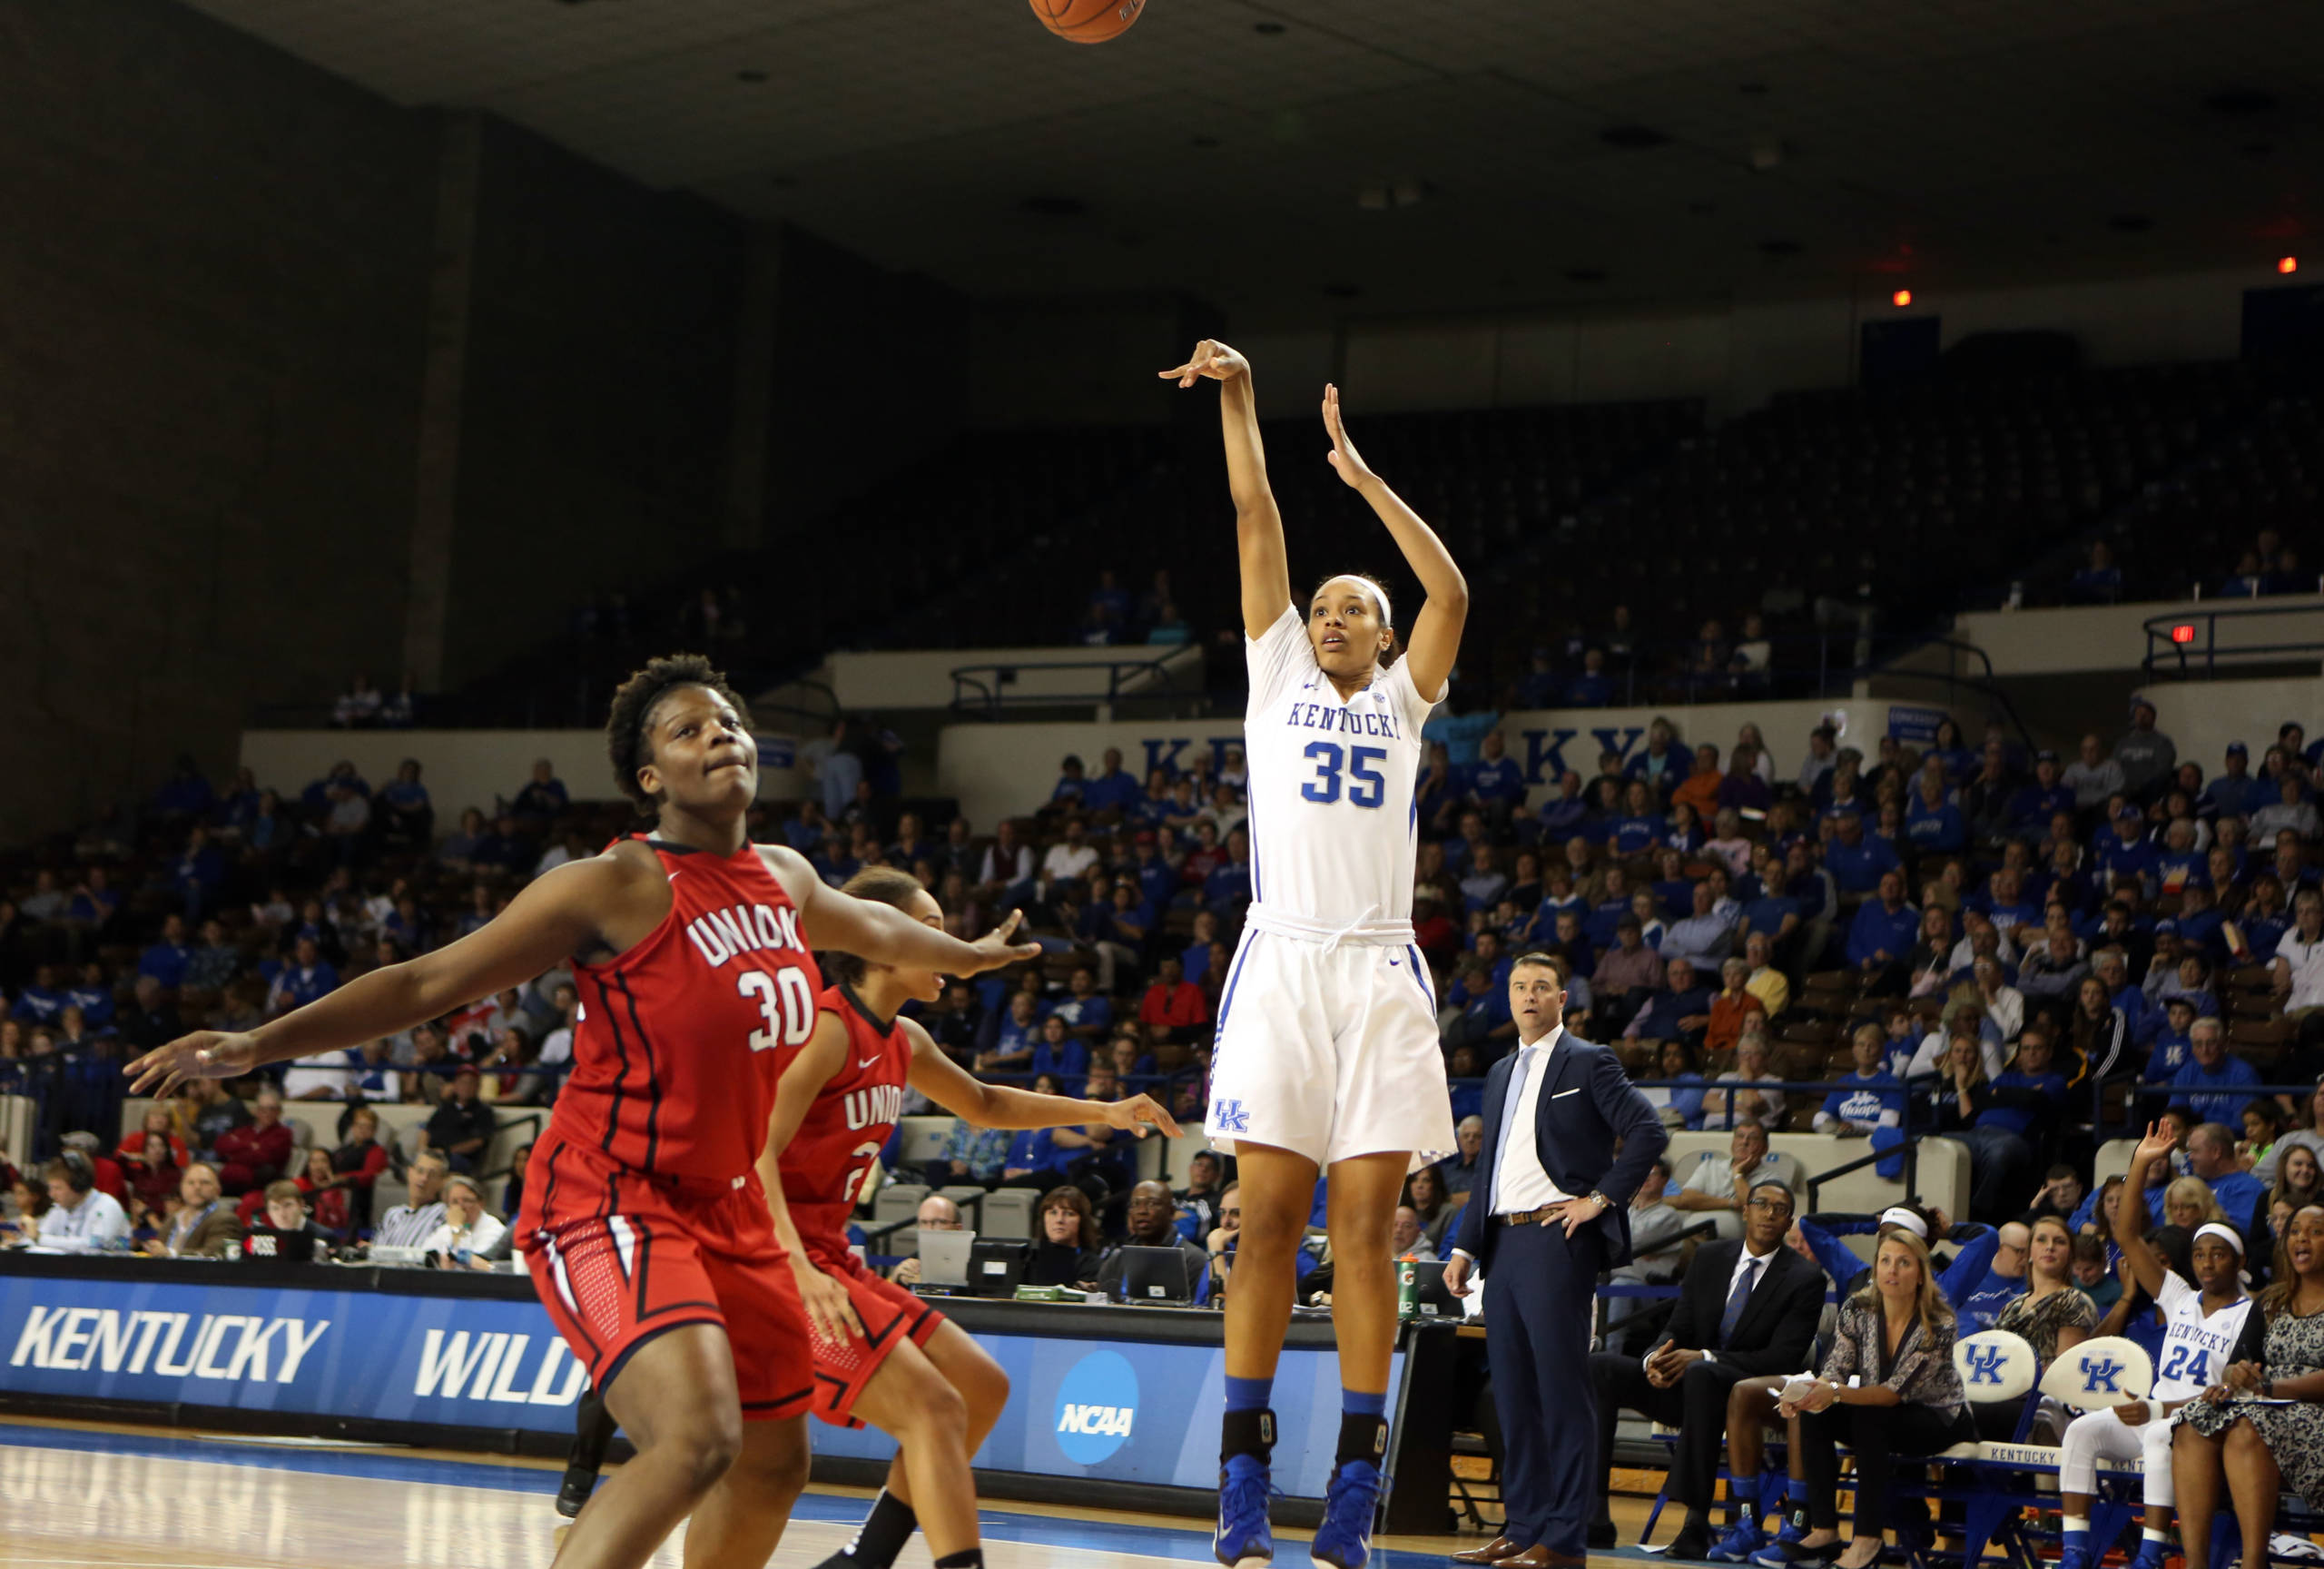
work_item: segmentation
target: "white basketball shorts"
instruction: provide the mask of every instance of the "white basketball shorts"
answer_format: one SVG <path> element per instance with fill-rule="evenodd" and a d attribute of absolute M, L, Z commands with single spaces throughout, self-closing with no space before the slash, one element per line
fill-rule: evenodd
<path fill-rule="evenodd" d="M 1325 1166 L 1347 1157 L 1406 1150 L 1431 1161 L 1451 1152 L 1455 1144 L 1432 980 L 1417 948 L 1360 942 L 1329 943 L 1246 927 L 1222 990 L 1206 1130 L 1213 1145 L 1231 1154 L 1238 1139 L 1294 1151 Z"/>

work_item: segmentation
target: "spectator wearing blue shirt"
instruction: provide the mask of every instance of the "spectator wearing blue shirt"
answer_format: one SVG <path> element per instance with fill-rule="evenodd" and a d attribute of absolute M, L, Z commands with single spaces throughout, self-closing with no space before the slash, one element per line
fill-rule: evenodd
<path fill-rule="evenodd" d="M 2279 792 L 2249 774 L 2249 747 L 2240 741 L 2230 744 L 2226 750 L 2223 773 L 2205 784 L 2199 802 L 2199 808 L 2206 810 L 2203 814 L 2218 817 L 2248 816 L 2261 807 L 2275 803 Z"/>
<path fill-rule="evenodd" d="M 182 819 L 203 816 L 210 813 L 215 801 L 212 787 L 196 766 L 190 755 L 180 755 L 171 775 L 153 797 L 153 805 L 156 813 L 163 817 Z"/>
<path fill-rule="evenodd" d="M 1081 794 L 1083 809 L 1093 814 L 1108 810 L 1128 811 L 1143 793 L 1137 780 L 1122 767 L 1122 754 L 1118 747 L 1107 747 L 1102 755 L 1102 767 L 1099 775 L 1085 783 Z"/>
<path fill-rule="evenodd" d="M 1835 838 L 1825 849 L 1824 863 L 1843 894 L 1868 894 L 1877 888 L 1884 873 L 1897 870 L 1901 863 L 1893 847 L 1866 835 L 1861 814 L 1852 809 L 1840 811 L 1836 817 Z"/>
<path fill-rule="evenodd" d="M 90 1029 L 98 1034 L 110 1033 L 114 1022 L 116 1011 L 115 995 L 101 963 L 93 960 L 84 967 L 79 984 L 66 988 L 64 993 L 65 1004 L 81 1009 L 84 1020 Z"/>
<path fill-rule="evenodd" d="M 1046 1026 L 1034 993 L 1019 990 L 1009 994 L 1005 1009 L 994 1011 L 979 1043 L 980 1049 L 973 1061 L 978 1072 L 1028 1071 Z M 1060 1047 L 1068 1041 L 1060 1020 L 1053 1046 Z M 1086 1067 L 1087 1049 L 1084 1045 L 1081 1057 Z M 1049 1071 L 1057 1071 L 1054 1058 Z"/>
<path fill-rule="evenodd" d="M 2170 1109 L 2186 1110 L 2198 1121 L 2240 1127 L 2243 1106 L 2257 1097 L 2255 1087 L 2263 1081 L 2250 1062 L 2229 1053 L 2225 1023 L 2216 1017 L 2198 1018 L 2190 1028 L 2191 1060 L 2173 1077 Z"/>
<path fill-rule="evenodd" d="M 2055 751 L 2045 749 L 2036 753 L 2034 782 L 2020 787 L 2010 798 L 2007 811 L 2013 832 L 2024 837 L 2039 832 L 2048 824 L 2056 813 L 2075 811 L 2075 791 L 2063 783 L 2061 760 Z"/>
<path fill-rule="evenodd" d="M 1140 831 L 1159 831 L 1178 807 L 1173 785 L 1165 768 L 1157 767 L 1150 770 L 1144 792 L 1127 805 L 1124 812 L 1124 820 Z"/>
<path fill-rule="evenodd" d="M 1869 1022 L 1856 1026 L 1849 1046 L 1856 1071 L 1837 1081 L 1846 1087 L 1831 1091 L 1813 1119 L 1815 1131 L 1843 1136 L 1868 1134 L 1875 1127 L 1898 1127 L 1902 1123 L 1905 1100 L 1903 1085 L 1885 1066 L 1887 1036 L 1882 1025 Z"/>
<path fill-rule="evenodd" d="M 192 957 L 192 950 L 186 941 L 184 921 L 178 913 L 172 913 L 165 917 L 161 939 L 143 952 L 140 958 L 138 973 L 153 977 L 167 990 L 173 991 L 182 984 L 186 966 Z"/>
<path fill-rule="evenodd" d="M 1568 684 L 1565 695 L 1566 706 L 1580 708 L 1599 708 L 1610 706 L 1613 697 L 1613 685 L 1605 673 L 1605 656 L 1602 650 L 1594 647 L 1584 652 L 1582 671 Z"/>
<path fill-rule="evenodd" d="M 1527 787 L 1522 765 L 1505 755 L 1505 742 L 1502 732 L 1496 728 L 1482 737 L 1479 758 L 1465 770 L 1466 796 L 1486 813 L 1496 832 L 1505 831 L 1513 814 L 1521 808 Z"/>
<path fill-rule="evenodd" d="M 1588 804 L 1582 794 L 1582 782 L 1578 771 L 1565 770 L 1559 776 L 1556 794 L 1543 803 L 1537 814 L 1540 835 L 1544 843 L 1555 844 L 1568 841 L 1579 832 L 1587 815 Z"/>
<path fill-rule="evenodd" d="M 2269 1233 L 2268 1219 L 2269 1191 L 2266 1184 L 2241 1168 L 2237 1155 L 2235 1132 L 2227 1125 L 2206 1120 L 2189 1130 L 2185 1142 L 2187 1176 L 2204 1182 L 2230 1222 L 2250 1240 L 2264 1242 Z M 2154 1223 L 2162 1224 L 2171 1184 L 2148 1189 L 2148 1211 Z"/>
<path fill-rule="evenodd" d="M 1021 1070 L 1037 1075 L 1047 1074 L 1059 1081 L 1062 1093 L 1079 1095 L 1086 1081 L 1093 1053 L 1090 1044 L 1071 1035 L 1064 1006 L 1043 1016 L 1034 1036 L 1030 1057 Z"/>
<path fill-rule="evenodd" d="M 1615 854 L 1625 857 L 1641 855 L 1657 844 L 1666 827 L 1664 817 L 1653 802 L 1649 786 L 1644 781 L 1634 779 L 1626 786 L 1624 809 L 1610 824 L 1610 847 Z"/>
<path fill-rule="evenodd" d="M 1052 804 L 1071 802 L 1081 802 L 1087 806 L 1085 765 L 1079 755 L 1068 754 L 1061 760 L 1059 778 L 1054 786 L 1049 800 Z"/>
<path fill-rule="evenodd" d="M 2227 918 L 2217 906 L 2209 882 L 2190 883 L 2181 893 L 2181 908 L 2175 918 L 2181 943 L 2202 952 L 2213 963 L 2224 960 L 2229 952 L 2223 928 Z"/>
<path fill-rule="evenodd" d="M 1451 1105 L 1455 1122 L 1482 1114 L 1482 1078 L 1484 1071 L 1477 1047 L 1465 1043 L 1454 1048 L 1450 1055 L 1447 1071 L 1451 1087 Z"/>
<path fill-rule="evenodd" d="M 1602 874 L 1600 897 L 1583 922 L 1583 930 L 1594 947 L 1601 950 L 1615 945 L 1617 926 L 1624 916 L 1631 913 L 1631 892 L 1620 866 L 1608 866 Z"/>
<path fill-rule="evenodd" d="M 1904 902 L 1903 874 L 1892 868 L 1882 874 L 1876 883 L 1877 896 L 1860 905 L 1851 926 L 1846 950 L 1847 962 L 1883 983 L 1895 979 L 1890 971 L 1898 971 L 1915 945 L 1920 923 L 1920 912 Z"/>
<path fill-rule="evenodd" d="M 1649 1076 L 1672 1081 L 1667 1085 L 1640 1090 L 1640 1093 L 1654 1107 L 1665 1125 L 1700 1131 L 1704 1119 L 1705 1082 L 1693 1045 L 1684 1039 L 1669 1039 L 1662 1043 L 1655 1070 Z"/>
<path fill-rule="evenodd" d="M 533 765 L 530 778 L 510 804 L 509 811 L 521 823 L 536 830 L 564 813 L 570 801 L 566 786 L 556 776 L 552 760 L 540 757 Z"/>
<path fill-rule="evenodd" d="M 1667 719 L 1658 717 L 1649 724 L 1646 745 L 1628 759 L 1622 770 L 1628 776 L 1646 783 L 1657 798 L 1667 802 L 1679 784 L 1687 778 L 1692 770 L 1692 755 L 1685 746 L 1678 744 L 1675 729 Z"/>
<path fill-rule="evenodd" d="M 1455 978 L 1443 995 L 1446 1008 L 1459 1011 L 1443 1032 L 1447 1047 L 1475 1046 L 1482 1056 L 1492 1057 L 1518 1036 L 1504 983 L 1494 982 L 1490 962 L 1479 955 L 1467 955 L 1457 962 Z"/>
<path fill-rule="evenodd" d="M 2284 934 L 2294 928 L 2285 907 L 2282 883 L 2271 873 L 2262 871 L 2252 882 L 2250 896 L 2236 922 L 2245 939 L 2250 962 L 2265 963 L 2273 958 Z"/>
<path fill-rule="evenodd" d="M 1965 1014 L 1955 1018 L 1949 1030 L 1946 1053 L 1939 1065 L 1937 1084 L 1928 1092 L 1939 1135 L 1965 1145 L 1970 1154 L 1973 1215 L 1995 1219 L 2014 1213 L 2031 1190 L 2035 1169 L 2033 1147 L 2024 1134 L 2037 1118 L 2053 1110 L 2041 1092 L 2024 1082 L 2024 1077 L 2040 1078 L 2048 1075 L 2049 1043 L 2038 1030 L 2029 1030 L 2020 1047 L 2020 1080 L 2005 1088 L 1985 1075 L 1984 1050 L 1977 1022 Z M 2034 1056 L 2025 1057 L 2029 1044 Z"/>
<path fill-rule="evenodd" d="M 396 778 L 382 787 L 378 795 L 383 832 L 391 839 L 425 847 L 432 843 L 433 811 L 430 794 L 421 780 L 422 766 L 416 759 L 405 758 L 399 766 Z"/>
<path fill-rule="evenodd" d="M 1709 1024 L 1712 993 L 1708 986 L 1698 982 L 1693 965 L 1684 959 L 1672 959 L 1665 968 L 1667 990 L 1653 993 L 1624 1031 L 1625 1040 L 1700 1040 Z"/>
<path fill-rule="evenodd" d="M 10 1011 L 11 1016 L 28 1024 L 53 1027 L 60 1022 L 64 1010 L 69 1001 L 67 993 L 58 986 L 56 967 L 50 962 L 36 966 L 34 981 L 23 989 Z"/>
<path fill-rule="evenodd" d="M 1996 1090 L 2002 1092 L 1997 1104 L 1980 1117 L 1981 1123 L 2005 1128 L 2023 1138 L 2028 1138 L 2044 1105 L 2062 1103 L 2068 1084 L 2063 1073 L 2052 1070 L 2053 1046 L 2045 1027 L 2029 1025 L 2021 1038 L 2016 1056 L 2009 1067 L 1993 1080 Z"/>
<path fill-rule="evenodd" d="M 1967 846 L 1967 825 L 1959 809 L 1950 799 L 1940 773 L 1925 769 L 1916 779 L 1916 788 L 1905 817 L 1905 837 L 1916 854 L 1951 854 L 1961 851 Z"/>
<path fill-rule="evenodd" d="M 267 1015 L 271 1018 L 319 999 L 339 987 L 339 976 L 334 967 L 320 956 L 319 946 L 313 938 L 302 937 L 298 940 L 291 961 L 281 967 L 273 977 L 268 996 Z"/>
<path fill-rule="evenodd" d="M 1252 896 L 1249 842 L 1246 830 L 1238 828 L 1229 836 L 1227 858 L 1217 865 L 1203 882 L 1203 899 L 1206 907 L 1223 921 L 1236 920 L 1251 902 Z"/>
<path fill-rule="evenodd" d="M 2093 854 L 2098 870 L 2109 892 L 2120 890 L 2142 901 L 2151 893 L 2158 872 L 2156 849 L 2147 838 L 2143 816 L 2136 807 L 2126 804 L 2115 812 L 2112 834 L 2102 836 Z"/>

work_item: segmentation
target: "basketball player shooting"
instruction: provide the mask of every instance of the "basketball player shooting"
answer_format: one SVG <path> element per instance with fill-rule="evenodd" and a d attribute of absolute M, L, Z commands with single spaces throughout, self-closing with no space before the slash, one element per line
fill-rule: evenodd
<path fill-rule="evenodd" d="M 1334 1313 L 1344 1412 L 1314 1563 L 1328 1569 L 1361 1569 L 1367 1559 L 1386 1443 L 1385 1393 L 1397 1318 L 1389 1238 L 1400 1189 L 1416 1151 L 1432 1158 L 1452 1150 L 1453 1133 L 1432 984 L 1410 924 L 1423 723 L 1446 690 L 1469 606 L 1466 581 L 1438 537 L 1363 460 L 1345 432 L 1336 388 L 1326 386 L 1322 410 L 1334 470 L 1374 508 L 1426 593 L 1400 659 L 1388 594 L 1378 581 L 1354 573 L 1330 577 L 1301 606 L 1293 602 L 1281 518 L 1268 484 L 1247 360 L 1224 343 L 1204 340 L 1186 363 L 1159 374 L 1186 390 L 1203 378 L 1219 382 L 1226 455 L 1236 520 L 1250 692 L 1246 717 L 1254 900 L 1221 996 L 1206 1129 L 1215 1145 L 1238 1155 L 1244 1219 L 1226 1317 L 1226 1386 L 1217 1559 L 1233 1569 L 1270 1563 L 1271 1386 L 1295 1293 L 1295 1260 L 1319 1172 L 1328 1177 L 1326 1220 L 1334 1258 Z"/>

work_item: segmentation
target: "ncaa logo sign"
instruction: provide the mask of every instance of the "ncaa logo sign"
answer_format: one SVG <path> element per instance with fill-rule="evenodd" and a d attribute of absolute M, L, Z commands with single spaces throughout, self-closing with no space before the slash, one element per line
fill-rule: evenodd
<path fill-rule="evenodd" d="M 1112 1351 L 1096 1351 L 1085 1357 L 1066 1376 L 1059 1385 L 1054 1426 L 1059 1446 L 1067 1459 L 1082 1465 L 1095 1465 L 1113 1456 L 1131 1436 L 1139 1394 L 1136 1374 L 1128 1359 Z"/>

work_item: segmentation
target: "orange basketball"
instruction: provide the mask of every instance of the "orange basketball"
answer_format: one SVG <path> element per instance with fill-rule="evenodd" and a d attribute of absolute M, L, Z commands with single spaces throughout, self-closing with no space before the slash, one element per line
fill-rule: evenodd
<path fill-rule="evenodd" d="M 1098 44 L 1114 39 L 1128 29 L 1140 16 L 1147 0 L 1029 0 L 1033 10 L 1049 30 L 1059 37 L 1079 44 Z"/>

